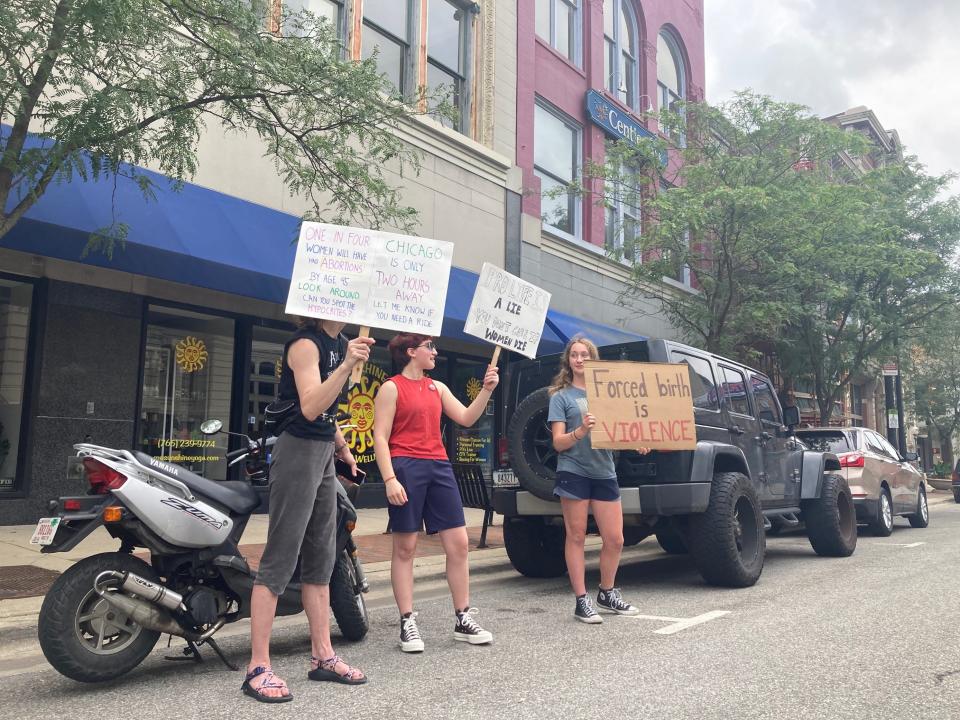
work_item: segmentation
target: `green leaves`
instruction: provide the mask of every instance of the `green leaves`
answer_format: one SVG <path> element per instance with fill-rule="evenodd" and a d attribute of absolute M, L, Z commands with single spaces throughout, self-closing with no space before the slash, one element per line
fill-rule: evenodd
<path fill-rule="evenodd" d="M 281 17 L 286 36 L 270 33 L 264 2 L 233 0 L 20 0 L 0 5 L 0 119 L 13 130 L 0 139 L 0 221 L 0 236 L 4 235 L 52 182 L 64 181 L 77 171 L 83 180 L 117 173 L 123 164 L 148 165 L 182 183 L 197 171 L 197 145 L 203 132 L 233 132 L 259 137 L 291 192 L 309 200 L 311 218 L 412 231 L 417 216 L 388 185 L 386 172 L 417 171 L 418 156 L 393 130 L 418 112 L 416 105 L 391 96 L 391 85 L 377 74 L 375 63 L 347 61 L 330 23 L 307 12 Z M 47 140 L 41 148 L 25 148 L 27 129 Z M 114 232 L 106 232 L 93 246 L 112 249 Z"/>
<path fill-rule="evenodd" d="M 690 342 L 710 350 L 745 358 L 762 353 L 787 383 L 796 380 L 812 385 L 825 413 L 851 380 L 867 372 L 870 362 L 888 353 L 896 338 L 922 325 L 930 314 L 959 297 L 957 268 L 949 263 L 958 246 L 960 215 L 956 201 L 939 197 L 949 178 L 927 176 L 915 159 L 891 156 L 876 170 L 863 169 L 858 160 L 878 150 L 860 133 L 843 131 L 810 115 L 803 107 L 743 91 L 727 106 L 686 105 L 686 147 L 679 151 L 684 162 L 673 170 L 651 160 L 660 146 L 636 149 L 619 144 L 602 167 L 590 168 L 582 187 L 593 190 L 597 203 L 610 205 L 628 166 L 643 167 L 647 177 L 643 200 L 642 263 L 631 267 L 632 283 L 621 300 L 629 306 L 634 298 L 652 299 Z M 695 286 L 689 293 L 663 281 L 664 277 L 677 277 L 684 266 L 691 268 Z"/>

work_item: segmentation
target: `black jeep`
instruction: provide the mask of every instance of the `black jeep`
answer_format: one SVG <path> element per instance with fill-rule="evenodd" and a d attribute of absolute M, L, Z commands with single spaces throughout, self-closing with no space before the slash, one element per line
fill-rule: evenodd
<path fill-rule="evenodd" d="M 769 378 L 747 366 L 673 341 L 650 340 L 600 347 L 600 359 L 688 364 L 693 387 L 697 440 L 695 451 L 653 452 L 643 456 L 629 450 L 617 453 L 617 471 L 622 497 L 625 544 L 635 544 L 652 533 L 667 553 L 690 553 L 704 579 L 711 584 L 735 587 L 753 586 L 761 574 L 766 546 L 765 529 L 773 519 L 780 525 L 805 524 L 813 550 L 819 555 L 841 557 L 852 555 L 857 541 L 855 510 L 848 484 L 836 471 L 841 467 L 835 454 L 809 451 L 793 437 L 792 427 L 800 422 L 796 408 L 788 408 L 786 419 Z M 556 457 L 547 420 L 549 383 L 558 370 L 559 354 L 511 364 L 505 385 L 505 422 L 510 464 L 519 486 L 507 487 L 509 472 L 496 472 L 492 504 L 504 517 L 504 542 L 512 565 L 524 575 L 547 578 L 565 573 L 563 524 L 559 502 L 553 497 Z"/>

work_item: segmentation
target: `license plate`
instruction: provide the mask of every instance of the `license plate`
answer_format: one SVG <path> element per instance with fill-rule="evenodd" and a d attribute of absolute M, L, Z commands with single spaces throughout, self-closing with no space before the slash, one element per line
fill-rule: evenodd
<path fill-rule="evenodd" d="M 513 470 L 497 470 L 492 473 L 493 485 L 497 487 L 515 487 L 520 485 Z"/>
<path fill-rule="evenodd" d="M 60 524 L 60 517 L 44 518 L 40 519 L 30 541 L 31 544 L 36 544 L 46 546 L 52 543 L 56 532 Z"/>

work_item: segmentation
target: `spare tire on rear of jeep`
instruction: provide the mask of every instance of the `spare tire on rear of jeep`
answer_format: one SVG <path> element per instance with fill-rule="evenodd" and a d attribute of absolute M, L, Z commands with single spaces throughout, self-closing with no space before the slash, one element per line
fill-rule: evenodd
<path fill-rule="evenodd" d="M 553 500 L 556 474 L 557 452 L 553 447 L 552 432 L 548 421 L 549 397 L 548 388 L 541 388 L 526 397 L 517 407 L 510 421 L 507 433 L 511 465 L 521 486 L 537 497 L 546 500 Z"/>

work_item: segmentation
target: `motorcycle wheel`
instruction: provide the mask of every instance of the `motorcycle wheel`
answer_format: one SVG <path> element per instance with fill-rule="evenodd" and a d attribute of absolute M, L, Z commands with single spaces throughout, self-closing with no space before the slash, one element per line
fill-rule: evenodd
<path fill-rule="evenodd" d="M 81 682 L 102 682 L 121 676 L 140 664 L 153 648 L 160 636 L 159 632 L 144 628 L 110 605 L 93 588 L 95 578 L 104 571 L 128 571 L 154 583 L 160 581 L 152 566 L 126 553 L 112 552 L 95 555 L 76 563 L 56 580 L 44 598 L 38 620 L 38 640 L 45 657 L 56 670 L 65 676 Z"/>
<path fill-rule="evenodd" d="M 359 584 L 352 559 L 345 549 L 339 556 L 335 565 L 329 586 L 331 607 L 338 626 L 344 638 L 353 641 L 358 641 L 364 638 L 369 628 L 369 620 L 364 595 L 358 588 Z"/>

